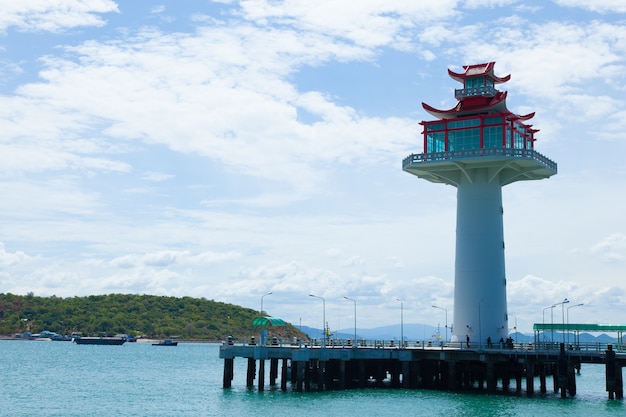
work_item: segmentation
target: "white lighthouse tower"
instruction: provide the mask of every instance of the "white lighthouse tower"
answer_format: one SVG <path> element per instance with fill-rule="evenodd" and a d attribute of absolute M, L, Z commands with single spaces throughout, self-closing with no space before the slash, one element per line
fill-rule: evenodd
<path fill-rule="evenodd" d="M 502 186 L 518 181 L 544 179 L 556 174 L 558 165 L 534 150 L 536 130 L 526 123 L 535 114 L 519 115 L 511 113 L 506 106 L 507 93 L 496 90 L 495 85 L 508 81 L 511 76 L 495 77 L 493 69 L 495 62 L 464 67 L 465 73 L 448 72 L 451 78 L 462 83 L 464 88 L 454 91 L 458 104 L 450 110 L 438 110 L 422 102 L 424 109 L 438 120 L 423 121 L 424 149 L 423 154 L 413 154 L 403 160 L 403 170 L 431 182 L 448 184 L 457 187 L 457 207 L 454 309 L 452 341 L 486 343 L 488 339 L 494 342 L 508 338 L 508 325 L 503 224 Z"/>

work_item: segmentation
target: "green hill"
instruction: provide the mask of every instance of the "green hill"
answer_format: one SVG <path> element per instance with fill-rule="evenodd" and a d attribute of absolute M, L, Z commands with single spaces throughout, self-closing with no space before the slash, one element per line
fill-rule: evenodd
<path fill-rule="evenodd" d="M 252 336 L 258 337 L 260 328 L 252 325 L 253 319 L 259 315 L 257 311 L 230 304 L 207 300 L 203 298 L 113 294 L 66 298 L 53 297 L 39 297 L 32 294 L 21 296 L 8 294 L 0 294 L 0 334 L 9 335 L 26 332 L 39 333 L 45 330 L 52 331 L 65 335 L 80 331 L 84 335 L 105 335 L 125 334 L 155 338 L 178 336 L 185 339 L 201 339 L 215 341 L 223 340 L 231 334 L 236 340 L 247 339 Z M 286 338 L 306 336 L 288 323 L 286 327 L 275 327 L 270 330 L 270 336 L 278 336 Z"/>

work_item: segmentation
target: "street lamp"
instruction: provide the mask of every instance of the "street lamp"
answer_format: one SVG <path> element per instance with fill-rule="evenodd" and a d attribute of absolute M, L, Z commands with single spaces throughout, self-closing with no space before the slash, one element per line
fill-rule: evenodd
<path fill-rule="evenodd" d="M 311 297 L 321 299 L 323 303 L 323 346 L 321 347 L 325 347 L 326 345 L 326 329 L 325 310 L 325 298 L 311 294 L 308 295 Z"/>
<path fill-rule="evenodd" d="M 399 302 L 400 302 L 401 308 L 401 346 L 403 349 L 404 345 L 404 341 L 403 326 L 403 302 L 399 298 L 395 299 Z"/>
<path fill-rule="evenodd" d="M 357 315 L 356 306 L 356 300 L 352 299 L 348 297 L 344 296 L 343 298 L 347 300 L 352 301 L 354 304 L 354 335 L 353 346 L 356 346 L 357 344 L 357 318 L 356 313 Z"/>
<path fill-rule="evenodd" d="M 263 305 L 263 300 L 265 296 L 271 295 L 274 293 L 270 291 L 262 296 L 261 297 L 261 308 L 260 315 L 262 316 L 264 312 Z"/>
<path fill-rule="evenodd" d="M 568 307 L 567 310 L 567 324 L 569 328 L 569 309 L 577 307 L 582 306 L 585 304 L 583 303 L 578 303 L 580 304 L 573 305 Z M 569 344 L 569 332 L 568 330 L 567 340 L 568 346 Z"/>
<path fill-rule="evenodd" d="M 433 308 L 444 310 L 445 314 L 445 320 L 446 344 L 448 341 L 448 332 L 447 330 L 448 326 L 448 322 L 447 309 L 441 307 L 435 306 L 437 305 L 432 305 Z"/>
<path fill-rule="evenodd" d="M 544 345 L 546 341 L 545 332 L 545 311 L 548 309 L 552 309 L 556 306 L 552 305 L 543 309 L 542 320 L 543 327 L 544 327 L 543 331 L 543 335 Z M 545 349 L 545 346 L 544 347 Z"/>
<path fill-rule="evenodd" d="M 562 322 L 563 328 L 562 339 L 562 343 L 565 344 L 565 332 L 564 334 L 565 326 L 565 319 L 564 304 L 569 303 L 569 301 L 566 297 L 563 301 L 554 305 L 555 306 L 560 304 L 562 307 Z"/>
<path fill-rule="evenodd" d="M 479 347 L 483 346 L 482 345 L 483 340 L 482 339 L 482 332 L 481 313 L 481 303 L 484 302 L 484 299 L 481 299 L 478 304 L 478 308 L 479 334 Z"/>

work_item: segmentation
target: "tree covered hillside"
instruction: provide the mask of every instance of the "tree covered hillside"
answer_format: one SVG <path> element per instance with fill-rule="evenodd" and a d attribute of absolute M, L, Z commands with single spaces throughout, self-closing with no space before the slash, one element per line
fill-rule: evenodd
<path fill-rule="evenodd" d="M 47 330 L 63 334 L 81 331 L 83 335 L 112 335 L 121 333 L 136 336 L 142 335 L 160 338 L 174 336 L 191 339 L 223 340 L 230 334 L 237 339 L 259 336 L 260 328 L 252 326 L 252 320 L 259 315 L 255 310 L 201 298 L 184 297 L 180 298 L 163 296 L 114 294 L 67 298 L 34 296 L 32 293 L 25 296 L 8 294 L 0 294 L 0 334 L 11 335 L 28 331 L 38 333 Z M 287 337 L 305 336 L 290 324 L 285 327 L 271 329 L 270 334 Z"/>

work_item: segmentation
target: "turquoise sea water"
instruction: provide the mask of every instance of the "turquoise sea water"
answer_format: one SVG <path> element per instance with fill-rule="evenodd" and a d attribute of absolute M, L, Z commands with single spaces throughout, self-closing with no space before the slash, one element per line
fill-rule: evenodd
<path fill-rule="evenodd" d="M 263 392 L 245 389 L 246 360 L 235 360 L 235 378 L 231 389 L 222 389 L 223 362 L 219 358 L 219 345 L 182 343 L 175 347 L 155 347 L 148 343 L 127 343 L 122 346 L 81 346 L 68 342 L 0 341 L 0 416 L 95 416 L 104 417 L 116 415 L 137 416 L 366 416 L 562 416 L 593 416 L 626 415 L 626 403 L 608 400 L 604 387 L 604 370 L 602 366 L 583 365 L 582 372 L 577 379 L 577 397 L 562 399 L 551 391 L 545 396 L 488 395 L 471 393 L 454 393 L 420 390 L 372 389 L 302 393 L 283 392 L 278 388 L 268 388 Z"/>

